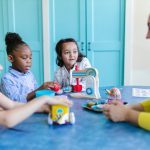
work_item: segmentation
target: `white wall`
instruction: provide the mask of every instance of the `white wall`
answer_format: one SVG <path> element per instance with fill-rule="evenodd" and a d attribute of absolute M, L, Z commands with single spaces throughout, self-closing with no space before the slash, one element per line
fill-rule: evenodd
<path fill-rule="evenodd" d="M 148 41 L 146 38 L 147 28 L 147 22 L 148 16 L 150 13 L 150 0 L 127 0 L 126 21 L 126 28 L 125 55 L 125 85 L 150 85 L 150 38 Z"/>

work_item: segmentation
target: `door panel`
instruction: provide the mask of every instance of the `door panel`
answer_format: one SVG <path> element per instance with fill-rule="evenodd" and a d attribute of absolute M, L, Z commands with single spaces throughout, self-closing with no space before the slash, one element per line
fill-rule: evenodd
<path fill-rule="evenodd" d="M 93 66 L 94 66 L 99 69 L 100 81 L 100 86 L 107 86 L 109 85 L 118 86 L 123 84 L 123 72 L 124 68 L 123 65 L 124 43 L 124 2 L 120 0 L 91 0 L 87 1 L 87 52 L 87 56 L 91 61 Z"/>
<path fill-rule="evenodd" d="M 53 66 L 52 65 L 51 75 L 53 78 L 54 74 L 54 70 L 56 70 L 56 57 L 55 48 L 56 44 L 60 39 L 65 38 L 73 38 L 77 41 L 82 53 L 86 54 L 85 46 L 86 38 L 85 18 L 85 0 L 60 0 L 50 0 L 50 16 L 51 34 L 50 32 L 51 38 L 51 47 L 50 51 L 51 55 L 51 63 Z"/>
<path fill-rule="evenodd" d="M 99 77 L 100 81 L 100 85 L 110 86 L 110 82 L 112 86 L 113 85 L 116 85 L 116 81 L 120 80 L 119 79 L 118 76 L 119 72 L 118 68 L 120 67 L 119 64 L 119 53 L 114 51 L 110 52 L 111 51 L 104 52 L 106 51 L 101 51 L 101 53 L 100 55 L 98 51 L 96 52 L 94 52 L 94 60 L 95 58 L 94 64 L 93 66 L 97 68 L 99 71 L 100 79 Z"/>

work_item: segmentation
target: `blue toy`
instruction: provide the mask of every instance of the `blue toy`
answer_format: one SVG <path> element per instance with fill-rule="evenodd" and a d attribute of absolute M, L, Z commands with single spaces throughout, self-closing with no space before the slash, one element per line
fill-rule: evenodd
<path fill-rule="evenodd" d="M 55 96 L 55 92 L 51 90 L 40 90 L 35 92 L 36 97 L 39 97 L 44 95 Z"/>

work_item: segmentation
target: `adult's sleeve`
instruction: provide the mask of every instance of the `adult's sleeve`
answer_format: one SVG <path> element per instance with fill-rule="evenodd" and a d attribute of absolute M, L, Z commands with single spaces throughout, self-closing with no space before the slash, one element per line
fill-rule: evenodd
<path fill-rule="evenodd" d="M 146 112 L 141 112 L 139 115 L 138 120 L 138 124 L 140 127 L 150 131 L 150 113 Z"/>
<path fill-rule="evenodd" d="M 150 112 L 150 99 L 146 100 L 139 103 L 143 106 L 145 112 Z"/>

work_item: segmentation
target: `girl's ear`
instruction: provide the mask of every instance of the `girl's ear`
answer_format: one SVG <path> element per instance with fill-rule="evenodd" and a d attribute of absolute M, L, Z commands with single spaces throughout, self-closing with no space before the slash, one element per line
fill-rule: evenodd
<path fill-rule="evenodd" d="M 11 63 L 14 62 L 14 57 L 12 55 L 8 55 L 8 59 Z"/>

